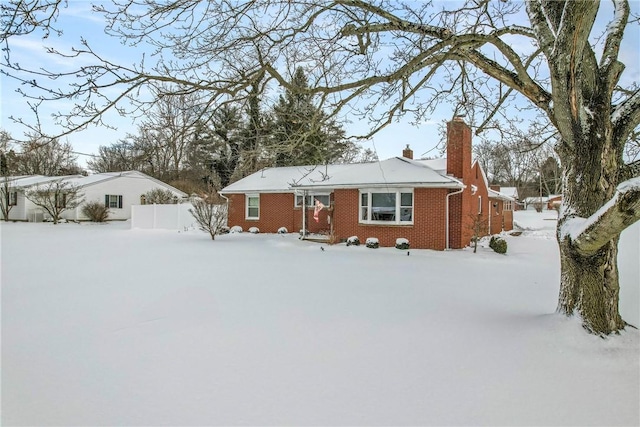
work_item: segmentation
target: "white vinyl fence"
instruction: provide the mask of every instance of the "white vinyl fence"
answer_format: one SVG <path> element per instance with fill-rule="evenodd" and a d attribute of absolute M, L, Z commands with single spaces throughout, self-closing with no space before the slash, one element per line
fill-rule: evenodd
<path fill-rule="evenodd" d="M 131 220 L 131 227 L 143 229 L 159 229 L 182 230 L 198 226 L 195 219 L 189 211 L 193 207 L 191 203 L 182 203 L 180 204 L 164 204 L 142 205 L 132 205 Z"/>

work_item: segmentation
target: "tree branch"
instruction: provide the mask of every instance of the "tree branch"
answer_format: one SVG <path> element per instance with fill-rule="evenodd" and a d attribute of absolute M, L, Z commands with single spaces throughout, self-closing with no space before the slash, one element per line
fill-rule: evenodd
<path fill-rule="evenodd" d="M 587 219 L 576 217 L 568 219 L 561 227 L 561 238 L 570 238 L 571 246 L 584 256 L 594 255 L 601 248 L 611 240 L 616 237 L 625 229 L 640 219 L 640 176 L 626 181 L 617 186 L 617 190 L 613 198 Z"/>

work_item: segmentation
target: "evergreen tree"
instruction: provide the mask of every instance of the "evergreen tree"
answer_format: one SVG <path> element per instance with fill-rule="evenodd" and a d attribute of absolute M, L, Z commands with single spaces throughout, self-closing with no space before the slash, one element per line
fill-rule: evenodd
<path fill-rule="evenodd" d="M 286 89 L 284 94 L 280 96 L 277 104 L 273 107 L 274 121 L 272 137 L 268 147 L 274 160 L 275 166 L 310 165 L 330 163 L 336 161 L 348 149 L 348 145 L 344 138 L 345 133 L 341 126 L 329 117 L 318 107 L 314 103 L 314 95 L 309 92 L 309 81 L 302 68 L 298 67 L 291 82 L 293 89 Z"/>

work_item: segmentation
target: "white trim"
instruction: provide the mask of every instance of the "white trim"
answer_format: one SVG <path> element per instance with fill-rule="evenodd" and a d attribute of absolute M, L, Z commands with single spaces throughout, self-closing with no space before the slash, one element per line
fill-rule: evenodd
<path fill-rule="evenodd" d="M 359 190 L 358 201 L 358 223 L 363 224 L 388 225 L 414 225 L 415 207 L 415 194 L 412 188 L 375 188 L 364 188 Z M 393 212 L 393 220 L 388 221 L 384 220 L 377 220 L 371 219 L 373 214 L 372 197 L 372 193 L 387 193 L 395 195 L 395 208 Z M 401 201 L 403 192 L 411 194 L 411 206 L 404 206 L 411 210 L 411 221 L 402 221 L 402 207 Z M 367 206 L 363 206 L 362 203 L 363 194 L 367 194 Z M 363 215 L 363 211 L 366 207 L 367 219 L 362 219 Z"/>
<path fill-rule="evenodd" d="M 248 220 L 258 220 L 260 217 L 260 193 L 248 193 L 246 194 L 245 195 L 245 219 Z M 258 211 L 258 215 L 256 216 L 249 216 L 249 199 L 251 198 L 257 198 L 258 200 L 258 205 L 257 207 Z M 255 205 L 254 207 L 251 208 L 255 208 Z"/>

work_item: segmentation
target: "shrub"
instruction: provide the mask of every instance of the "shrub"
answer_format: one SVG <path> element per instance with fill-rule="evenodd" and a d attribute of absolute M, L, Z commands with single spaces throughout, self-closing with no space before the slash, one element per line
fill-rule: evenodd
<path fill-rule="evenodd" d="M 505 254 L 507 251 L 507 242 L 503 239 L 499 237 L 495 236 L 492 236 L 489 243 L 489 247 L 499 254 Z"/>
<path fill-rule="evenodd" d="M 249 233 L 256 234 L 260 233 L 259 232 L 259 228 L 257 227 L 251 227 L 248 229 Z"/>
<path fill-rule="evenodd" d="M 404 238 L 397 238 L 396 241 L 395 248 L 403 250 L 408 250 L 410 247 L 408 239 Z"/>
<path fill-rule="evenodd" d="M 288 229 L 285 227 L 280 227 L 277 232 L 279 234 L 286 234 L 288 233 Z"/>
<path fill-rule="evenodd" d="M 237 225 L 232 227 L 231 226 L 230 233 L 242 233 L 243 231 L 242 227 Z"/>
<path fill-rule="evenodd" d="M 175 204 L 177 201 L 177 197 L 171 191 L 158 188 L 156 188 L 149 191 L 143 195 L 144 200 L 144 204 Z"/>
<path fill-rule="evenodd" d="M 104 202 L 95 201 L 91 201 L 84 204 L 81 209 L 82 214 L 87 217 L 90 221 L 95 222 L 104 222 L 108 220 L 109 214 L 109 208 L 105 206 Z"/>
<path fill-rule="evenodd" d="M 368 248 L 379 248 L 379 241 L 378 239 L 373 237 L 370 237 L 366 239 L 365 246 Z"/>
<path fill-rule="evenodd" d="M 348 246 L 355 245 L 353 246 L 358 246 L 360 245 L 360 241 L 358 237 L 356 236 L 352 236 L 347 239 L 346 244 Z"/>

